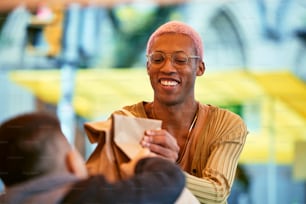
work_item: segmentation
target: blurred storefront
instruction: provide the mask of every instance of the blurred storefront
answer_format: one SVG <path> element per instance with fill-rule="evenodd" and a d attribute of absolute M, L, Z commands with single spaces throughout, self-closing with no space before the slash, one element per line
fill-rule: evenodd
<path fill-rule="evenodd" d="M 0 121 L 12 115 L 31 110 L 46 110 L 58 114 L 67 111 L 65 115 L 73 116 L 73 124 L 67 125 L 76 129 L 73 141 L 84 155 L 88 155 L 91 150 L 82 131 L 82 124 L 88 120 L 105 119 L 112 111 L 122 106 L 142 100 L 151 100 L 152 94 L 144 66 L 145 62 L 144 52 L 146 39 L 151 31 L 160 24 L 170 19 L 183 20 L 198 29 L 204 40 L 206 74 L 197 80 L 196 95 L 199 101 L 216 105 L 230 109 L 241 115 L 247 123 L 250 131 L 240 162 L 249 177 L 249 198 L 247 203 L 257 204 L 266 203 L 271 204 L 306 203 L 306 196 L 303 158 L 306 158 L 303 144 L 306 140 L 306 87 L 305 83 L 306 49 L 305 39 L 301 33 L 296 34 L 296 30 L 304 30 L 306 26 L 305 17 L 306 4 L 300 0 L 289 1 L 285 0 L 272 1 L 268 0 L 191 1 L 151 1 L 145 4 L 137 1 L 93 1 L 98 4 L 88 4 L 87 0 L 73 1 L 65 6 L 62 1 L 45 1 L 54 16 L 53 21 L 39 21 L 28 14 L 38 14 L 37 1 L 26 0 L 30 13 L 22 7 L 9 15 L 4 16 L 10 21 L 1 22 L 4 28 L 0 34 L 0 94 L 2 101 Z M 18 1 L 13 0 L 1 2 L 0 11 L 8 12 Z M 35 40 L 29 31 L 37 35 L 37 28 L 42 31 Z M 49 16 L 48 9 L 39 14 L 45 18 Z M 59 104 L 63 105 L 59 110 Z"/>

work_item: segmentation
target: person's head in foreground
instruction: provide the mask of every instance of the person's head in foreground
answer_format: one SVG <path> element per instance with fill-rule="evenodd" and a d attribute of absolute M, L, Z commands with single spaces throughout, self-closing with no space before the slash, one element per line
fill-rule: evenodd
<path fill-rule="evenodd" d="M 28 114 L 19 115 L 6 121 L 0 125 L 0 177 L 5 186 L 5 190 L 0 196 L 0 203 L 12 204 L 33 203 L 80 203 L 133 203 L 138 204 L 151 202 L 156 203 L 172 203 L 177 199 L 184 187 L 185 181 L 185 177 L 179 167 L 164 159 L 156 157 L 152 157 L 152 153 L 147 149 L 140 150 L 137 155 L 128 162 L 120 164 L 120 168 L 123 179 L 117 182 L 109 182 L 103 174 L 88 176 L 84 160 L 78 152 L 68 142 L 66 138 L 62 133 L 59 120 L 54 116 L 44 113 L 26 113 Z"/>
<path fill-rule="evenodd" d="M 67 172 L 75 174 L 82 178 L 86 177 L 87 173 L 83 159 L 78 152 L 71 147 L 61 130 L 60 124 L 57 118 L 47 113 L 29 113 L 27 114 L 21 115 L 4 122 L 0 127 L 0 176 L 6 186 L 14 185 L 44 175 L 59 172 Z"/>

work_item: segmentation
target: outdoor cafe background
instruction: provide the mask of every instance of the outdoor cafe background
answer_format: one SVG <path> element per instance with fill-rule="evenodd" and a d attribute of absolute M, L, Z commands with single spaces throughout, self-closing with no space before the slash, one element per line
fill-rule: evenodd
<path fill-rule="evenodd" d="M 247 1 L 237 0 L 220 2 L 202 1 L 189 1 L 185 4 L 175 1 L 168 5 L 162 4 L 143 4 L 131 3 L 107 5 L 92 5 L 86 6 L 74 3 L 65 8 L 42 5 L 30 13 L 22 7 L 13 10 L 7 14 L 1 30 L 0 57 L 1 74 L 0 87 L 1 102 L 0 113 L 1 121 L 8 117 L 28 110 L 43 109 L 58 114 L 62 121 L 64 131 L 71 142 L 87 157 L 94 147 L 88 143 L 82 129 L 82 124 L 88 120 L 105 119 L 112 111 L 124 105 L 131 104 L 141 100 L 151 100 L 152 94 L 145 70 L 145 60 L 144 51 L 146 39 L 151 31 L 167 19 L 177 19 L 187 22 L 199 30 L 203 38 L 205 51 L 204 58 L 207 68 L 207 74 L 197 80 L 196 95 L 200 102 L 214 104 L 234 111 L 242 116 L 247 123 L 250 131 L 240 162 L 249 178 L 249 188 L 247 193 L 241 197 L 240 201 L 248 199 L 255 203 L 305 203 L 305 163 L 306 120 L 305 53 L 305 5 L 299 1 Z"/>

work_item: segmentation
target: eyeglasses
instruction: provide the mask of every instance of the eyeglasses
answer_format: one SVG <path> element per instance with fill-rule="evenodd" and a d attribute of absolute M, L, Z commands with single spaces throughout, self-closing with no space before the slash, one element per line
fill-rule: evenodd
<path fill-rule="evenodd" d="M 148 55 L 147 56 L 149 63 L 156 66 L 161 66 L 165 63 L 167 56 L 167 55 L 171 55 L 171 62 L 173 66 L 178 67 L 182 67 L 188 64 L 190 59 L 200 59 L 200 56 L 196 56 L 194 55 L 188 56 L 185 52 L 181 51 L 179 51 L 171 53 L 166 53 L 159 51 L 155 51 Z"/>

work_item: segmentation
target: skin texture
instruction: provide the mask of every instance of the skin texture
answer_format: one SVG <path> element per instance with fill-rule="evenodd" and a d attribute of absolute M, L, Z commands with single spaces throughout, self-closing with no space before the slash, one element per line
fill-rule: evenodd
<path fill-rule="evenodd" d="M 150 78 L 151 85 L 154 91 L 154 100 L 152 103 L 148 103 L 145 107 L 147 114 L 153 118 L 163 120 L 163 126 L 161 130 L 149 130 L 145 132 L 145 135 L 141 143 L 145 147 L 149 147 L 151 151 L 174 162 L 178 159 L 180 152 L 184 145 L 188 135 L 189 130 L 197 110 L 197 102 L 194 96 L 194 90 L 196 77 L 204 74 L 205 70 L 205 65 L 200 59 L 191 59 L 188 64 L 183 67 L 176 67 L 172 65 L 170 54 L 168 54 L 166 62 L 161 66 L 156 66 L 147 62 L 147 72 Z M 178 51 L 184 51 L 188 56 L 193 55 L 198 55 L 193 42 L 191 38 L 184 34 L 166 33 L 159 36 L 157 36 L 153 42 L 150 52 L 157 51 L 161 51 L 167 53 L 172 53 Z"/>

